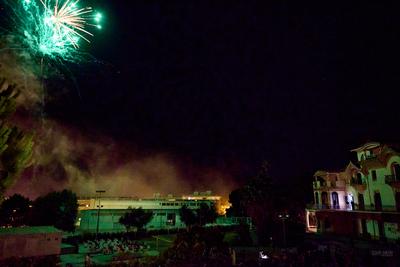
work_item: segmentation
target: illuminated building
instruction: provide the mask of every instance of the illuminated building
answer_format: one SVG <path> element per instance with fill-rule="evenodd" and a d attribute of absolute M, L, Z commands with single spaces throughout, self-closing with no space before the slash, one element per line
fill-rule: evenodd
<path fill-rule="evenodd" d="M 344 170 L 335 172 L 317 171 L 314 175 L 313 187 L 314 197 L 314 204 L 306 208 L 306 219 L 308 232 L 331 233 L 340 235 L 369 237 L 373 239 L 384 239 L 395 240 L 400 238 L 400 154 L 395 146 L 371 142 L 350 151 L 357 153 L 357 164 L 350 162 Z"/>
<path fill-rule="evenodd" d="M 199 193 L 195 191 L 193 195 L 185 195 L 181 197 L 176 197 L 169 195 L 161 198 L 160 194 L 155 194 L 153 198 L 145 199 L 122 197 L 104 197 L 98 198 L 94 197 L 82 198 L 78 199 L 79 209 L 78 220 L 77 225 L 79 230 L 86 232 L 95 232 L 97 227 L 97 221 L 99 221 L 99 232 L 114 232 L 125 231 L 125 227 L 119 223 L 119 218 L 127 212 L 128 208 L 141 208 L 145 210 L 151 210 L 153 214 L 151 221 L 146 225 L 146 229 L 165 229 L 182 228 L 186 226 L 180 219 L 179 211 L 184 204 L 191 209 L 198 209 L 202 203 L 215 206 L 217 210 L 221 210 L 220 206 L 221 200 L 221 196 L 212 195 L 211 191 Z"/>

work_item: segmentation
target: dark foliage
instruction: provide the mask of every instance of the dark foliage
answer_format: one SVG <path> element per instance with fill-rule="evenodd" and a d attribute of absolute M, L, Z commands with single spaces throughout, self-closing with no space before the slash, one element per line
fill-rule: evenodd
<path fill-rule="evenodd" d="M 199 225 L 204 225 L 210 223 L 214 223 L 218 215 L 214 205 L 213 204 L 209 205 L 206 204 L 206 203 L 202 203 L 201 202 L 200 207 L 196 212 L 197 216 L 197 219 L 199 223 Z"/>
<path fill-rule="evenodd" d="M 37 198 L 34 203 L 32 213 L 32 225 L 50 225 L 54 226 L 59 229 L 66 231 L 75 231 L 75 223 L 77 215 L 78 204 L 76 194 L 68 190 L 64 190 L 60 192 L 54 192 L 50 193 L 46 196 Z"/>
<path fill-rule="evenodd" d="M 124 215 L 120 217 L 119 222 L 125 226 L 127 230 L 129 232 L 132 228 L 136 228 L 137 231 L 141 231 L 146 224 L 152 219 L 153 215 L 153 213 L 149 211 L 146 211 L 141 208 L 129 208 L 129 211 L 124 214 Z"/>
<path fill-rule="evenodd" d="M 2 167 L 0 171 L 0 194 L 3 194 L 15 181 L 19 174 L 27 165 L 32 155 L 33 147 L 33 134 L 29 133 L 29 134 L 23 132 L 19 129 L 10 125 L 6 120 L 16 111 L 16 100 L 19 93 L 16 89 L 16 86 L 8 84 L 4 79 L 0 79 L 0 160 Z"/>
<path fill-rule="evenodd" d="M 179 211 L 181 220 L 185 223 L 186 226 L 190 227 L 196 224 L 197 220 L 197 217 L 195 211 L 194 211 L 186 206 L 187 205 L 183 205 Z"/>
<path fill-rule="evenodd" d="M 247 216 L 251 217 L 253 222 L 257 229 L 257 234 L 261 243 L 277 242 L 283 244 L 283 227 L 290 228 L 294 231 L 287 231 L 287 237 L 296 236 L 304 232 L 304 210 L 305 206 L 304 197 L 299 191 L 299 187 L 291 185 L 273 184 L 269 174 L 268 167 L 268 163 L 263 163 L 259 172 L 256 176 L 249 180 L 246 185 L 233 191 L 229 197 L 232 206 L 227 212 L 228 216 Z M 288 214 L 289 218 L 285 218 L 285 223 L 282 222 L 282 217 L 279 217 L 279 214 Z"/>
<path fill-rule="evenodd" d="M 223 241 L 224 233 L 220 228 L 212 228 L 194 227 L 178 235 L 171 248 L 168 249 L 163 255 L 162 260 L 163 266 L 231 266 L 231 257 L 228 245 Z"/>
<path fill-rule="evenodd" d="M 18 194 L 14 194 L 14 195 L 5 200 L 1 203 L 0 210 L 0 225 L 15 226 L 20 226 L 28 224 L 31 206 L 31 201 L 27 198 L 23 197 L 23 196 Z"/>
<path fill-rule="evenodd" d="M 180 210 L 180 213 L 181 219 L 185 224 L 186 226 L 190 227 L 194 225 L 198 225 L 202 226 L 207 224 L 210 223 L 214 223 L 218 215 L 214 205 L 209 205 L 205 203 L 201 203 L 199 208 L 197 209 L 192 209 L 188 208 L 185 204 Z"/>
<path fill-rule="evenodd" d="M 1 261 L 0 262 L 0 266 L 5 267 L 51 267 L 58 266 L 59 261 L 60 261 L 58 256 L 48 256 L 44 257 L 24 258 L 11 258 Z"/>

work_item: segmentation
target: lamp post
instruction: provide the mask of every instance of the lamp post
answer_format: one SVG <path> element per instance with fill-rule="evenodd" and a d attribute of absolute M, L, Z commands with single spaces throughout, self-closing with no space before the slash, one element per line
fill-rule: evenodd
<path fill-rule="evenodd" d="M 285 213 L 281 213 L 283 214 L 278 214 L 278 218 L 282 220 L 283 232 L 283 244 L 285 248 L 286 246 L 286 232 L 285 221 L 289 218 L 289 214 Z"/>
<path fill-rule="evenodd" d="M 101 194 L 107 192 L 104 190 L 96 190 L 96 193 L 100 194 L 99 195 L 98 199 L 99 201 L 98 205 L 97 208 L 98 206 L 97 219 L 96 234 L 96 241 L 98 237 L 99 227 L 99 222 L 100 214 L 100 210 L 102 206 L 100 205 L 101 195 Z"/>

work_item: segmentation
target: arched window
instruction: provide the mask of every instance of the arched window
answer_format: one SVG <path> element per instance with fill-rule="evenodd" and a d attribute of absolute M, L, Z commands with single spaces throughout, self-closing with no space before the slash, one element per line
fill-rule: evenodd
<path fill-rule="evenodd" d="M 339 200 L 338 193 L 336 192 L 332 192 L 332 205 L 334 209 L 338 209 L 339 207 Z"/>
<path fill-rule="evenodd" d="M 399 181 L 400 179 L 400 166 L 397 162 L 393 162 L 395 163 L 392 163 L 391 167 L 391 171 L 393 176 L 396 181 Z"/>
<path fill-rule="evenodd" d="M 318 205 L 319 205 L 319 196 L 318 192 L 315 192 L 315 204 Z"/>
<path fill-rule="evenodd" d="M 322 192 L 321 195 L 321 203 L 324 207 L 325 209 L 328 204 L 328 196 L 327 192 Z"/>

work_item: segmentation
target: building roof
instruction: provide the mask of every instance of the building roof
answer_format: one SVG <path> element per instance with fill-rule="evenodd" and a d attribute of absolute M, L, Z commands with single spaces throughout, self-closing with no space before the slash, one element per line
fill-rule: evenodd
<path fill-rule="evenodd" d="M 26 227 L 18 227 L 4 228 L 0 228 L 0 235 L 18 235 L 37 234 L 56 233 L 62 233 L 62 231 L 52 226 L 28 226 Z"/>
<path fill-rule="evenodd" d="M 379 142 L 368 142 L 357 148 L 350 150 L 352 152 L 358 152 L 367 150 L 378 147 L 381 145 Z"/>

